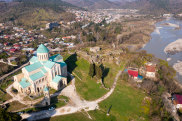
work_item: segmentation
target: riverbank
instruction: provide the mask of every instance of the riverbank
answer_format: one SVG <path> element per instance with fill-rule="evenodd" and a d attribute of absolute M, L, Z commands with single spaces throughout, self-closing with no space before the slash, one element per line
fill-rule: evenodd
<path fill-rule="evenodd" d="M 176 71 L 177 72 L 181 75 L 182 75 L 182 67 L 181 69 L 182 65 L 182 61 L 179 61 L 173 65 L 173 67 Z"/>
<path fill-rule="evenodd" d="M 175 54 L 182 51 L 182 39 L 179 39 L 169 44 L 165 47 L 164 52 L 167 54 Z"/>
<path fill-rule="evenodd" d="M 175 29 L 180 28 L 180 26 L 176 24 L 170 23 L 162 23 L 164 24 L 160 24 L 164 26 L 174 27 Z"/>

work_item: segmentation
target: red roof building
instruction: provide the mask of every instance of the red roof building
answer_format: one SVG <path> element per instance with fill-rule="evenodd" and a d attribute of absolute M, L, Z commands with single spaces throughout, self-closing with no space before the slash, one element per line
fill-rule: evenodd
<path fill-rule="evenodd" d="M 173 97 L 173 101 L 175 105 L 178 104 L 182 104 L 182 95 L 176 94 L 175 94 L 171 97 Z"/>
<path fill-rule="evenodd" d="M 155 75 L 156 71 L 156 64 L 151 63 L 147 63 L 145 67 L 146 69 L 146 77 L 149 78 L 156 78 L 156 73 Z"/>
<path fill-rule="evenodd" d="M 12 53 L 16 52 L 16 50 L 17 49 L 13 48 L 9 50 L 11 54 Z"/>
<path fill-rule="evenodd" d="M 133 77 L 136 78 L 134 77 L 138 77 L 138 70 L 133 68 L 129 68 L 128 70 L 128 74 Z"/>
<path fill-rule="evenodd" d="M 6 42 L 5 41 L 4 46 L 8 46 L 9 44 L 10 43 Z"/>
<path fill-rule="evenodd" d="M 153 65 L 146 65 L 146 71 L 149 72 L 155 72 L 156 70 L 155 66 Z"/>
<path fill-rule="evenodd" d="M 174 105 L 175 105 L 177 109 L 182 108 L 182 95 L 178 94 L 173 94 L 172 97 L 172 101 Z"/>
<path fill-rule="evenodd" d="M 14 48 L 16 49 L 20 49 L 21 46 L 17 44 L 14 44 Z"/>

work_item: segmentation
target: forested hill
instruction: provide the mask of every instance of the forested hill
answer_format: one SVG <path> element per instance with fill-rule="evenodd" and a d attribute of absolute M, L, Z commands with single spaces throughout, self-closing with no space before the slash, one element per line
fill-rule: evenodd
<path fill-rule="evenodd" d="M 74 7 L 76 7 L 71 4 L 60 0 L 13 0 L 14 2 L 18 2 L 23 4 L 23 7 L 35 8 L 39 7 L 40 8 L 49 8 L 55 11 L 60 11 L 65 10 L 62 8 Z"/>
<path fill-rule="evenodd" d="M 79 7 L 85 8 L 90 10 L 101 9 L 117 8 L 120 8 L 120 4 L 118 4 L 114 2 L 107 0 L 62 0 L 65 1 Z"/>
<path fill-rule="evenodd" d="M 60 15 L 68 8 L 70 8 L 79 9 L 79 8 L 69 3 L 61 1 L 62 0 L 14 0 L 11 2 L 6 3 L 4 2 L 0 2 L 0 21 L 2 22 L 9 21 L 9 20 L 14 22 L 16 24 L 23 25 L 31 27 L 35 27 L 38 25 L 45 25 L 46 22 L 51 21 L 59 20 L 62 16 Z"/>

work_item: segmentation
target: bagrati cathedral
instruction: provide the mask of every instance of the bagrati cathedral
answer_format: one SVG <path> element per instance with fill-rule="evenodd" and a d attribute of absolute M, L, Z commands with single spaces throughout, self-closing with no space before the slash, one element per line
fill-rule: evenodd
<path fill-rule="evenodd" d="M 55 55 L 50 57 L 48 48 L 42 44 L 38 46 L 37 52 L 37 56 L 33 56 L 30 60 L 29 59 L 30 65 L 26 66 L 23 68 L 22 69 L 22 73 L 19 74 L 14 76 L 14 85 L 13 83 L 14 88 L 18 90 L 19 93 L 31 95 L 39 95 L 39 94 L 48 92 L 48 87 L 52 88 L 56 90 L 59 90 L 63 88 L 67 85 L 67 66 L 65 62 L 63 61 L 63 57 L 59 54 Z"/>

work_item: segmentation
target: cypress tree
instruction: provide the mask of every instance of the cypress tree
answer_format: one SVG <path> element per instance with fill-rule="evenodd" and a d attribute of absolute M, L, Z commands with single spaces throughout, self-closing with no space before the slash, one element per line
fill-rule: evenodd
<path fill-rule="evenodd" d="M 95 75 L 95 64 L 90 64 L 89 72 L 89 76 L 92 77 L 96 76 Z"/>
<path fill-rule="evenodd" d="M 96 66 L 96 75 L 98 79 L 102 79 L 102 74 L 103 74 L 102 70 L 100 66 Z"/>

